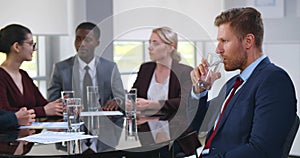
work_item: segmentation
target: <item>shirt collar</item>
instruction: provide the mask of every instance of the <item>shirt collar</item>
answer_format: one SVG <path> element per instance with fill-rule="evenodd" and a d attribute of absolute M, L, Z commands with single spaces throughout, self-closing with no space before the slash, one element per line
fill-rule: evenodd
<path fill-rule="evenodd" d="M 247 80 L 253 72 L 254 70 L 261 61 L 267 57 L 266 55 L 263 55 L 257 59 L 246 68 L 240 75 L 240 76 L 243 80 L 245 83 Z"/>
<path fill-rule="evenodd" d="M 79 58 L 81 57 L 77 56 L 79 64 L 79 68 L 82 70 L 84 70 L 85 65 L 86 66 L 90 66 L 89 67 L 91 71 L 94 71 L 95 67 L 95 56 L 88 64 L 86 63 L 81 59 Z"/>

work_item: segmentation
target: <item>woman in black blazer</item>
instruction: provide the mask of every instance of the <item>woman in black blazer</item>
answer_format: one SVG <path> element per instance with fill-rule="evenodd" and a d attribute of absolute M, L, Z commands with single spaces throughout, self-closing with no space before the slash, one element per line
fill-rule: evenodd
<path fill-rule="evenodd" d="M 153 29 L 149 42 L 149 56 L 152 61 L 142 64 L 140 68 L 135 82 L 134 83 L 133 88 L 137 88 L 137 111 L 150 111 L 154 115 L 159 116 L 159 120 L 163 120 L 168 121 L 169 134 L 163 135 L 153 135 L 150 133 L 149 120 L 138 118 L 138 125 L 139 137 L 142 144 L 148 144 L 161 142 L 168 139 L 175 140 L 182 138 L 189 133 L 185 109 L 187 103 L 186 99 L 191 90 L 192 83 L 189 75 L 193 68 L 187 65 L 178 63 L 181 59 L 179 52 L 177 52 L 177 44 L 178 42 L 177 35 L 174 31 L 167 27 Z M 180 146 L 179 146 L 176 140 L 174 146 L 175 154 L 180 153 L 190 154 L 191 151 L 183 150 L 186 146 L 179 142 Z M 196 136 L 194 138 L 190 138 L 190 144 L 200 145 Z M 189 147 L 190 149 L 194 147 Z"/>

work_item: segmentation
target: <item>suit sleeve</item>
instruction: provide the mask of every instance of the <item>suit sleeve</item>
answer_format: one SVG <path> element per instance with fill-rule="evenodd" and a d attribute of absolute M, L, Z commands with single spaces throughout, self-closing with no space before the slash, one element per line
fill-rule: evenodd
<path fill-rule="evenodd" d="M 18 121 L 16 116 L 13 112 L 2 110 L 0 110 L 0 122 L 1 124 L 0 129 L 3 130 L 11 129 L 19 127 L 18 126 Z"/>
<path fill-rule="evenodd" d="M 187 114 L 187 118 L 189 122 L 190 126 L 193 130 L 199 131 L 202 124 L 204 120 L 204 118 L 208 109 L 208 105 L 207 100 L 208 96 L 207 94 L 199 99 L 194 99 L 190 94 L 187 101 L 188 102 L 186 110 Z"/>
<path fill-rule="evenodd" d="M 125 92 L 123 87 L 123 83 L 122 82 L 120 73 L 116 64 L 115 63 L 114 68 L 112 74 L 112 80 L 111 84 L 113 96 L 116 97 L 120 98 L 122 101 L 122 105 L 121 103 L 120 108 L 124 110 L 125 109 L 124 105 L 125 99 Z"/>
<path fill-rule="evenodd" d="M 53 69 L 50 79 L 47 91 L 47 97 L 49 102 L 54 101 L 60 98 L 60 93 L 62 89 L 62 82 L 61 75 L 59 75 L 59 69 L 56 63 L 53 67 Z"/>

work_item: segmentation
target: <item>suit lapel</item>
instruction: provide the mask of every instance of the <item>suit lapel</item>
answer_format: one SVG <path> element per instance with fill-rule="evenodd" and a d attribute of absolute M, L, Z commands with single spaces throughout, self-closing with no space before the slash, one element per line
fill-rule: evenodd
<path fill-rule="evenodd" d="M 223 125 L 227 119 L 234 106 L 239 106 L 235 104 L 237 103 L 236 102 L 240 95 L 244 93 L 242 92 L 246 89 L 245 88 L 244 86 L 240 88 L 234 95 L 231 99 L 227 106 L 225 110 L 222 118 L 218 128 L 217 130 L 221 129 Z M 233 87 L 233 85 L 231 85 L 230 92 Z M 227 97 L 229 95 L 228 93 Z"/>
<path fill-rule="evenodd" d="M 72 76 L 70 74 L 70 77 L 72 77 L 72 80 L 71 79 L 72 83 L 72 89 L 76 92 L 75 95 L 77 97 L 78 97 L 82 98 L 82 94 L 80 93 L 82 93 L 80 87 L 80 81 L 79 68 L 79 64 L 77 56 L 77 54 L 73 59 L 72 65 L 74 65 L 69 67 L 72 67 L 71 73 L 73 73 L 73 75 Z"/>
<path fill-rule="evenodd" d="M 73 81 L 72 80 L 73 71 L 74 57 L 73 57 L 68 60 L 67 61 L 67 66 L 62 70 L 63 72 L 61 73 L 65 76 L 62 78 L 66 80 L 64 80 L 64 85 L 63 89 L 66 90 L 71 90 L 73 89 L 72 86 Z"/>
<path fill-rule="evenodd" d="M 147 92 L 149 88 L 151 81 L 153 74 L 154 76 L 154 71 L 156 67 L 156 63 L 155 62 L 151 62 L 146 66 L 144 68 L 143 73 L 141 73 L 142 77 L 141 75 L 140 77 L 143 82 L 143 84 L 141 84 L 141 88 L 138 90 L 138 94 L 141 94 L 137 96 L 140 97 L 146 97 L 147 99 Z"/>
<path fill-rule="evenodd" d="M 100 72 L 105 72 L 105 65 L 103 65 L 101 60 L 100 57 L 96 56 L 95 55 L 96 69 L 96 75 L 97 79 L 96 77 L 97 83 L 99 96 L 101 101 L 101 105 L 105 103 L 103 103 L 104 100 L 103 95 L 104 95 L 102 91 L 100 91 L 104 89 L 104 81 L 102 81 L 100 76 L 102 75 L 100 74 L 104 74 Z M 104 78 L 105 77 L 101 78 L 104 79 Z"/>
<path fill-rule="evenodd" d="M 235 94 L 232 98 L 227 106 L 221 121 L 218 127 L 217 132 L 220 130 L 227 119 L 231 111 L 234 106 L 239 106 L 237 105 L 236 104 L 238 97 L 247 93 L 245 90 L 249 88 L 246 87 L 249 85 L 251 86 L 251 81 L 254 77 L 255 79 L 259 73 L 266 65 L 270 63 L 270 60 L 267 58 L 265 58 L 265 59 L 261 61 L 250 76 L 247 81 Z M 226 84 L 231 88 L 227 89 L 226 96 L 228 96 L 231 90 L 232 89 L 237 76 L 235 76 Z"/>
<path fill-rule="evenodd" d="M 173 60 L 172 62 L 170 76 L 169 83 L 169 87 L 168 98 L 174 98 L 172 97 L 176 96 L 176 92 L 177 86 L 180 86 L 179 79 L 178 77 L 180 77 L 180 73 L 179 72 L 181 71 L 179 65 L 178 67 L 178 63 Z"/>
<path fill-rule="evenodd" d="M 222 118 L 217 130 L 218 133 L 219 129 L 221 129 L 225 121 L 226 121 L 229 114 L 234 104 L 233 105 L 234 101 L 235 103 L 239 90 L 232 98 L 230 102 L 228 104 L 225 110 Z M 226 96 L 225 98 L 221 104 L 225 104 L 224 103 L 229 95 L 230 95 L 230 93 L 233 87 L 235 81 L 237 77 L 237 76 L 233 77 L 226 85 L 227 89 L 226 90 Z M 222 105 L 221 106 L 222 108 Z M 220 109 L 221 111 L 221 108 Z"/>

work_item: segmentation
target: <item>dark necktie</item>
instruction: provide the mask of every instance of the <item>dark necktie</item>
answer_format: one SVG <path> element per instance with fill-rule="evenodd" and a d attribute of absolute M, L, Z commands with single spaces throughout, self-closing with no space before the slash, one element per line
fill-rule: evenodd
<path fill-rule="evenodd" d="M 85 74 L 83 80 L 83 96 L 82 94 L 83 98 L 83 103 L 85 110 L 86 108 L 85 112 L 86 111 L 88 107 L 87 102 L 87 86 L 91 86 L 93 85 L 92 80 L 92 79 L 89 73 L 89 68 L 90 70 L 89 66 L 85 66 L 84 68 L 85 70 Z"/>
<path fill-rule="evenodd" d="M 205 144 L 204 149 L 209 149 L 211 145 L 211 143 L 213 139 L 216 134 L 217 129 L 220 123 L 223 116 L 225 110 L 228 104 L 234 95 L 237 89 L 243 82 L 243 80 L 239 77 L 238 77 L 235 82 L 232 90 L 224 105 L 223 109 L 218 119 L 217 123 L 210 136 L 207 140 Z M 201 158 L 201 155 L 200 156 Z"/>

